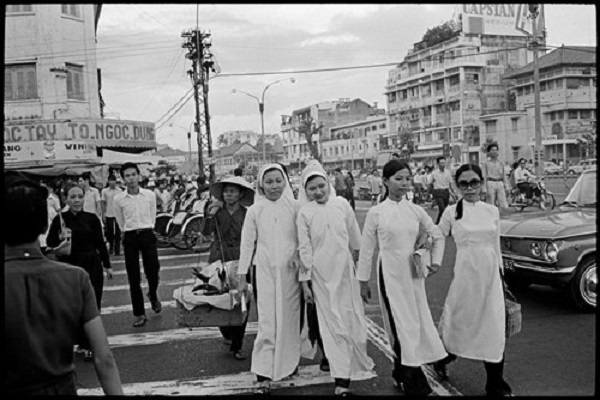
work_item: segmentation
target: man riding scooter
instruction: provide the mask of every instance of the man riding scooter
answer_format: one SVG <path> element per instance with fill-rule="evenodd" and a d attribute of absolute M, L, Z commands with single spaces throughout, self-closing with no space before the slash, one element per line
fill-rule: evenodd
<path fill-rule="evenodd" d="M 519 166 L 515 169 L 514 174 L 516 185 L 521 193 L 525 193 L 525 197 L 528 202 L 532 202 L 532 194 L 535 194 L 536 198 L 539 198 L 541 194 L 540 188 L 536 185 L 531 182 L 535 180 L 535 176 L 529 172 L 526 168 L 527 162 L 523 157 L 519 161 Z M 543 211 L 545 209 L 545 205 L 540 201 L 540 207 Z"/>

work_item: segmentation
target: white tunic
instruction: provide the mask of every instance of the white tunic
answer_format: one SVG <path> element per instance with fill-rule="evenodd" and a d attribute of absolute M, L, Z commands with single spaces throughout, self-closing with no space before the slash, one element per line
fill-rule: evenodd
<path fill-rule="evenodd" d="M 500 248 L 499 211 L 495 206 L 479 201 L 475 203 L 463 201 L 463 216 L 459 221 L 455 219 L 456 205 L 449 206 L 443 213 L 439 226 L 445 236 L 452 235 L 455 241 L 457 250 L 453 279 L 450 286 L 438 328 L 447 351 L 461 357 L 492 362 L 500 362 L 505 348 L 505 308 L 500 270 L 502 263 Z"/>
<path fill-rule="evenodd" d="M 287 265 L 298 246 L 297 238 L 296 217 L 299 206 L 296 201 L 282 196 L 278 201 L 259 200 L 248 209 L 242 229 L 240 260 L 238 274 L 246 274 L 250 266 L 255 248 L 256 282 L 257 287 L 258 331 L 253 347 L 251 372 L 277 381 L 291 374 L 298 365 L 301 355 L 313 358 L 315 350 L 308 339 L 306 323 L 301 337 L 300 326 L 301 300 L 301 288 L 298 278 L 298 272 Z"/>
<path fill-rule="evenodd" d="M 401 350 L 401 363 L 406 366 L 416 367 L 442 359 L 447 355 L 434 324 L 427 300 L 424 279 L 415 277 L 412 253 L 420 232 L 426 232 L 433 237 L 432 264 L 441 264 L 444 248 L 444 240 L 440 231 L 426 212 L 420 207 L 406 200 L 397 202 L 388 199 L 369 210 L 364 226 L 359 260 L 358 277 L 359 281 L 369 281 L 373 254 L 378 244 L 380 250 L 377 265 L 377 274 L 380 296 L 380 301 L 386 329 L 391 345 L 395 343 L 388 318 L 389 314 L 382 297 L 380 275 L 382 271 L 386 294 L 389 300 L 392 316 Z"/>
<path fill-rule="evenodd" d="M 367 338 L 366 321 L 358 283 L 356 279 L 354 262 L 350 250 L 360 250 L 360 230 L 352 209 L 345 199 L 338 197 L 330 197 L 327 203 L 322 205 L 312 201 L 301 208 L 298 217 L 299 250 L 301 259 L 308 272 L 300 274 L 300 281 L 311 280 L 317 311 L 319 325 L 325 353 L 330 363 L 331 377 L 347 379 L 360 379 L 373 375 L 374 362 L 367 354 Z"/>

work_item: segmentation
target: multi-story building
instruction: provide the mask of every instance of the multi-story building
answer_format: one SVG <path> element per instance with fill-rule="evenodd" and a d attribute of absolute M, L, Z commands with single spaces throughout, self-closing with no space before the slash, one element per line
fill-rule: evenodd
<path fill-rule="evenodd" d="M 596 66 L 596 47 L 563 46 L 539 58 L 538 62 L 540 86 L 540 104 L 543 159 L 547 161 L 561 162 L 566 165 L 567 161 L 575 163 L 583 157 L 594 156 L 588 152 L 596 146 L 587 146 L 588 142 L 595 143 L 597 111 Z M 510 83 L 509 97 L 513 99 L 516 105 L 516 111 L 512 113 L 503 113 L 486 115 L 481 118 L 485 125 L 485 135 L 504 145 L 506 154 L 505 159 L 514 161 L 521 157 L 534 160 L 535 134 L 535 116 L 533 64 L 529 64 L 509 73 L 505 77 Z"/>
<path fill-rule="evenodd" d="M 103 148 L 125 152 L 138 153 L 156 148 L 154 123 L 104 119 L 101 92 L 101 73 L 97 66 L 96 49 L 96 30 L 101 12 L 101 5 L 87 4 L 17 4 L 6 6 L 5 29 L 4 158 L 6 168 L 52 165 L 60 162 L 91 161 L 100 159 Z"/>
<path fill-rule="evenodd" d="M 215 164 L 215 174 L 219 177 L 233 174 L 233 170 L 237 168 L 241 165 L 245 167 L 258 167 L 262 162 L 262 153 L 252 145 L 249 143 L 236 143 L 231 145 L 222 147 L 213 152 L 213 156 Z"/>
<path fill-rule="evenodd" d="M 222 133 L 218 138 L 217 143 L 220 146 L 229 146 L 236 143 L 248 143 L 252 145 L 252 146 L 256 146 L 259 136 L 257 133 L 251 130 L 235 130 Z"/>
<path fill-rule="evenodd" d="M 384 115 L 385 111 L 377 108 L 377 104 L 371 105 L 358 98 L 353 100 L 347 99 L 340 99 L 336 101 L 323 102 L 299 109 L 293 111 L 292 116 L 282 116 L 281 130 L 283 139 L 284 157 L 283 162 L 293 168 L 301 169 L 312 157 L 304 134 L 300 132 L 303 122 L 311 118 L 317 126 L 322 126 L 321 135 L 313 135 L 312 139 L 318 148 L 319 154 L 323 154 L 323 144 L 327 141 L 332 140 L 332 128 L 341 125 L 364 120 L 369 116 Z"/>
<path fill-rule="evenodd" d="M 368 169 L 374 167 L 376 160 L 380 137 L 388 132 L 387 125 L 387 118 L 385 115 L 369 116 L 364 120 L 354 122 L 347 124 L 332 127 L 330 131 L 330 140 L 326 140 L 322 141 L 322 157 L 324 168 L 331 169 L 338 167 L 351 170 L 358 169 Z"/>
<path fill-rule="evenodd" d="M 527 48 L 528 39 L 519 28 L 515 28 L 515 19 L 522 15 L 518 5 L 504 5 L 502 13 L 483 15 L 478 8 L 465 5 L 460 16 L 460 22 L 453 38 L 428 46 L 423 42 L 417 43 L 400 64 L 390 72 L 386 88 L 388 115 L 389 136 L 393 138 L 399 134 L 412 133 L 416 151 L 412 156 L 417 162 L 427 162 L 441 155 L 452 156 L 454 162 L 476 162 L 480 161 L 482 121 L 479 116 L 511 110 L 507 95 L 507 82 L 502 80 L 503 73 L 525 65 L 532 61 L 532 51 Z"/>

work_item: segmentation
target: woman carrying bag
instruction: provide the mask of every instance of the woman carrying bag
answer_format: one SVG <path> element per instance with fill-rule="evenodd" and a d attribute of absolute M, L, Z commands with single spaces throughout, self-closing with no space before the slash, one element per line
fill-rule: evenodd
<path fill-rule="evenodd" d="M 501 275 L 502 262 L 500 248 L 499 212 L 497 207 L 480 201 L 480 193 L 484 178 L 481 170 L 477 165 L 465 164 L 458 169 L 454 179 L 463 197 L 457 204 L 447 207 L 440 220 L 439 227 L 445 236 L 453 236 L 457 248 L 453 279 L 448 292 L 438 329 L 446 350 L 449 354 L 446 359 L 434 363 L 434 369 L 442 378 L 447 379 L 446 365 L 458 357 L 483 361 L 487 376 L 486 391 L 489 396 L 512 396 L 512 390 L 503 377 L 505 342 L 505 305 Z"/>
<path fill-rule="evenodd" d="M 79 186 L 71 182 L 65 189 L 67 204 L 70 210 L 60 213 L 53 219 L 47 238 L 47 244 L 51 254 L 54 250 L 58 260 L 80 267 L 88 273 L 94 290 L 98 309 L 100 312 L 104 279 L 102 265 L 106 270 L 107 276 L 110 280 L 113 276 L 113 271 L 110 264 L 109 255 L 104 241 L 101 223 L 99 219 L 95 214 L 83 211 L 84 190 Z M 82 337 L 78 352 L 84 352 L 84 360 L 93 361 L 93 355 L 86 337 Z M 70 234 L 70 245 L 65 239 Z M 70 246 L 70 254 L 68 250 Z"/>
<path fill-rule="evenodd" d="M 242 228 L 248 207 L 254 203 L 254 190 L 242 177 L 235 177 L 222 180 L 211 185 L 210 192 L 213 197 L 223 203 L 223 207 L 213 207 L 206 214 L 202 234 L 206 236 L 213 234 L 214 240 L 211 246 L 208 264 L 220 260 L 224 263 L 233 260 L 239 260 Z M 242 349 L 246 325 L 249 313 L 247 311 L 243 326 L 225 327 L 219 327 L 226 343 L 230 343 L 230 350 L 238 360 L 244 360 L 246 356 Z"/>

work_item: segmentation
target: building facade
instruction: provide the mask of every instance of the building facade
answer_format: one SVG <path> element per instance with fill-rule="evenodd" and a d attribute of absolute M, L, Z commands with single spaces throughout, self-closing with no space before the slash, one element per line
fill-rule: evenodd
<path fill-rule="evenodd" d="M 301 131 L 304 121 L 312 119 L 315 125 L 321 127 L 320 134 L 313 135 L 312 140 L 317 147 L 320 155 L 324 155 L 324 143 L 331 140 L 341 140 L 332 135 L 333 128 L 364 120 L 371 116 L 384 115 L 385 111 L 377 108 L 377 104 L 372 105 L 358 98 L 353 100 L 343 99 L 319 103 L 293 111 L 291 116 L 282 116 L 281 130 L 282 134 L 284 155 L 283 162 L 291 168 L 301 170 L 312 157 L 305 135 Z"/>
<path fill-rule="evenodd" d="M 568 160 L 572 165 L 583 158 L 595 157 L 597 106 L 596 69 L 596 47 L 571 46 L 567 47 L 562 46 L 539 58 L 538 62 L 540 87 L 540 103 L 543 159 L 566 165 Z M 535 143 L 535 117 L 533 64 L 529 64 L 506 75 L 506 79 L 510 83 L 509 96 L 515 99 L 518 116 L 504 113 L 482 117 L 486 135 L 495 138 L 504 135 L 522 137 L 521 141 L 507 140 L 507 159 L 515 160 L 519 158 L 534 159 Z"/>
<path fill-rule="evenodd" d="M 6 6 L 4 122 L 4 160 L 7 167 L 44 166 L 70 161 L 88 161 L 101 158 L 103 148 L 136 153 L 156 148 L 154 123 L 104 119 L 103 102 L 101 95 L 101 71 L 97 68 L 96 47 L 96 30 L 101 12 L 101 5 L 85 4 L 20 4 Z"/>
<path fill-rule="evenodd" d="M 389 128 L 388 136 L 393 139 L 399 134 L 411 134 L 416 150 L 412 156 L 417 162 L 429 162 L 439 156 L 451 157 L 453 162 L 467 162 L 480 163 L 484 122 L 479 118 L 485 115 L 516 110 L 516 106 L 507 95 L 508 83 L 501 79 L 505 73 L 526 65 L 533 60 L 532 50 L 528 49 L 528 37 L 524 34 L 526 26 L 516 24 L 523 15 L 522 5 L 501 5 L 501 12 L 491 13 L 481 11 L 480 7 L 465 5 L 459 19 L 454 36 L 440 43 L 428 45 L 424 42 L 417 43 L 398 66 L 389 72 L 386 88 Z M 384 137 L 383 145 L 389 146 Z"/>

